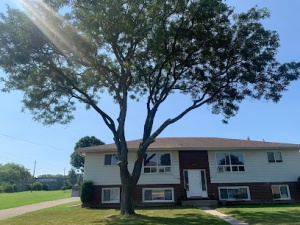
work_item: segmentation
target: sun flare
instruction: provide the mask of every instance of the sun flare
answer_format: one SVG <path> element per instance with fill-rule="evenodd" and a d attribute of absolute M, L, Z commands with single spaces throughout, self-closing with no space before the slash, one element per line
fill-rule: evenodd
<path fill-rule="evenodd" d="M 87 62 L 86 57 L 83 56 L 82 53 L 77 50 L 75 44 L 72 44 L 72 38 L 83 38 L 75 28 L 67 21 L 60 15 L 55 11 L 48 5 L 42 1 L 38 0 L 13 0 L 14 2 L 27 16 L 49 39 L 63 54 L 65 53 L 71 56 L 79 57 Z"/>

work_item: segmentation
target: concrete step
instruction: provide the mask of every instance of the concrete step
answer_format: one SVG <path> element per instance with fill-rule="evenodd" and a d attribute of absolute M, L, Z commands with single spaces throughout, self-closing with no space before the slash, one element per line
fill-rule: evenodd
<path fill-rule="evenodd" d="M 212 207 L 218 206 L 218 200 L 202 199 L 204 200 L 188 200 L 182 201 L 182 206 L 188 207 L 192 206 L 193 207 L 203 207 L 207 206 Z"/>

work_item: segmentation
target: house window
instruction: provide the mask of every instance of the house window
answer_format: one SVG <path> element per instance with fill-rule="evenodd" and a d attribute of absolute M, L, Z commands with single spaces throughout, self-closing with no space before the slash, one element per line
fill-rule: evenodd
<path fill-rule="evenodd" d="M 234 172 L 245 171 L 244 158 L 244 154 L 241 152 L 236 152 L 234 153 L 216 153 L 217 168 L 218 172 Z"/>
<path fill-rule="evenodd" d="M 143 163 L 144 168 L 143 169 L 144 173 L 170 173 L 171 171 L 171 154 L 167 153 L 158 153 L 154 154 L 146 154 L 144 158 L 144 165 Z"/>
<path fill-rule="evenodd" d="M 173 188 L 151 188 L 153 189 L 148 188 L 144 188 L 143 191 L 143 202 L 173 202 L 174 200 L 174 192 Z"/>
<path fill-rule="evenodd" d="M 277 163 L 282 162 L 282 157 L 281 152 L 267 152 L 267 156 L 269 164 L 270 163 Z"/>
<path fill-rule="evenodd" d="M 237 200 L 250 200 L 250 198 L 249 187 L 246 186 L 242 187 L 237 187 L 234 186 L 230 187 L 219 187 L 219 199 L 222 200 L 232 201 Z"/>
<path fill-rule="evenodd" d="M 116 154 L 105 154 L 104 165 L 117 165 L 117 164 L 119 160 L 118 159 L 118 155 Z"/>
<path fill-rule="evenodd" d="M 290 199 L 290 197 L 289 186 L 287 185 L 273 185 L 271 186 L 272 190 L 273 198 L 276 200 L 285 200 Z"/>
<path fill-rule="evenodd" d="M 102 203 L 118 203 L 120 202 L 119 198 L 120 194 L 120 188 L 103 188 L 102 191 Z"/>

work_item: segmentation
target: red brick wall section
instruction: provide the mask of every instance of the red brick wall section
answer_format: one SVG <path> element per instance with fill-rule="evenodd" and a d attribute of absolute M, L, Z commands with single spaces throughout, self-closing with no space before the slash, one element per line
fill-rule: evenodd
<path fill-rule="evenodd" d="M 298 182 L 285 182 L 281 183 L 275 182 L 277 183 L 241 183 L 237 184 L 227 183 L 220 183 L 210 184 L 209 191 L 210 199 L 219 200 L 218 187 L 227 186 L 248 186 L 250 190 L 251 201 L 238 201 L 228 202 L 228 204 L 248 204 L 271 203 L 300 203 L 300 186 Z M 135 190 L 134 199 L 135 205 L 144 206 L 154 206 L 181 205 L 181 201 L 184 200 L 185 192 L 181 185 L 177 185 L 171 184 L 170 185 L 166 184 L 167 185 L 138 185 Z M 162 188 L 164 187 L 170 187 L 174 188 L 174 202 L 170 203 L 163 203 L 165 202 L 157 203 L 143 203 L 142 198 L 142 188 Z M 289 188 L 291 196 L 291 200 L 282 201 L 273 199 L 271 187 L 273 185 L 277 185 L 279 184 L 289 185 Z M 119 204 L 105 204 L 101 203 L 101 195 L 103 187 L 122 187 L 118 186 L 103 186 L 95 185 L 93 193 L 93 202 L 84 206 L 89 207 L 119 207 Z"/>
<path fill-rule="evenodd" d="M 134 203 L 135 205 L 144 206 L 165 206 L 169 205 L 170 206 L 177 205 L 181 205 L 181 202 L 183 194 L 184 194 L 181 188 L 181 185 L 168 184 L 165 184 L 161 185 L 138 185 L 135 190 L 134 195 Z M 152 203 L 144 203 L 143 200 L 142 192 L 143 188 L 165 188 L 163 187 L 173 188 L 174 190 L 174 202 L 170 202 L 164 203 L 166 202 Z M 117 207 L 120 205 L 118 204 L 111 204 L 107 203 L 103 204 L 102 201 L 101 196 L 102 192 L 102 188 L 109 187 L 120 187 L 120 191 L 122 191 L 121 186 L 105 186 L 95 185 L 93 191 L 93 201 L 89 204 L 83 206 L 86 207 Z"/>
<path fill-rule="evenodd" d="M 274 203 L 291 202 L 300 203 L 300 186 L 298 182 L 275 182 L 273 183 L 241 183 L 237 184 L 227 183 L 221 183 L 211 184 L 211 192 L 215 195 L 217 200 L 219 198 L 218 187 L 227 186 L 248 186 L 250 191 L 251 201 L 246 201 L 242 203 L 246 203 L 252 204 L 261 203 Z M 280 185 L 280 184 L 284 185 L 288 185 L 290 190 L 291 200 L 281 201 L 283 200 L 274 200 L 271 188 L 272 185 Z M 232 202 L 232 204 L 238 204 L 241 202 Z"/>

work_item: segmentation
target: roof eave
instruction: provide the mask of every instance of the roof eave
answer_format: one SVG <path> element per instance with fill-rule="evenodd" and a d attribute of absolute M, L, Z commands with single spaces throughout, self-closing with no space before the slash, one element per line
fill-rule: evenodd
<path fill-rule="evenodd" d="M 226 151 L 230 150 L 234 151 L 241 150 L 300 150 L 300 146 L 264 146 L 262 147 L 177 147 L 157 148 L 148 148 L 148 151 L 181 151 L 179 150 L 186 151 L 197 151 L 195 150 L 204 151 Z M 98 149 L 94 147 L 89 147 L 87 148 L 81 148 L 76 150 L 77 153 L 92 153 L 111 152 L 115 152 L 118 150 L 114 148 L 100 149 Z M 134 151 L 138 150 L 138 148 L 129 148 L 129 151 Z"/>

